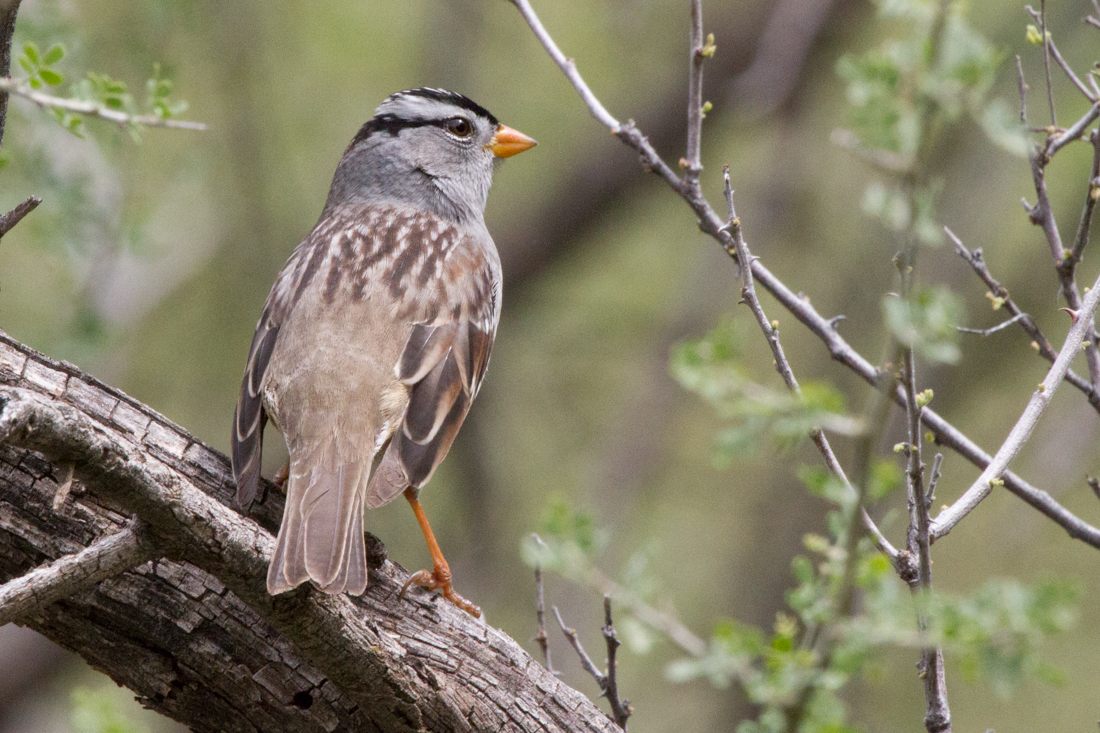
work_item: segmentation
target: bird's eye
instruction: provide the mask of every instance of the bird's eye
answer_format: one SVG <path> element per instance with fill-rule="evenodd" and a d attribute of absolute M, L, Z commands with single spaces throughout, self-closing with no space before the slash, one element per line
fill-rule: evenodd
<path fill-rule="evenodd" d="M 473 133 L 473 126 L 467 119 L 460 117 L 455 117 L 445 121 L 445 127 L 449 132 L 459 138 L 469 138 Z"/>

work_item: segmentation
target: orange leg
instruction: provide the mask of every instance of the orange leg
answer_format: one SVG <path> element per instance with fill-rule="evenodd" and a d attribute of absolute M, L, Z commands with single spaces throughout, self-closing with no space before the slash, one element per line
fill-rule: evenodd
<path fill-rule="evenodd" d="M 481 609 L 455 592 L 453 588 L 451 571 L 439 547 L 422 507 L 417 498 L 417 491 L 411 487 L 405 490 L 404 495 L 411 506 L 427 542 L 434 564 L 433 571 L 420 570 L 410 576 L 403 587 L 400 595 L 403 596 L 410 585 L 415 585 L 431 590 L 441 590 L 446 599 L 475 618 L 481 618 Z"/>
<path fill-rule="evenodd" d="M 272 477 L 272 481 L 285 495 L 287 488 L 287 482 L 289 478 L 290 470 L 290 460 L 288 458 L 284 466 L 276 472 L 276 474 Z"/>

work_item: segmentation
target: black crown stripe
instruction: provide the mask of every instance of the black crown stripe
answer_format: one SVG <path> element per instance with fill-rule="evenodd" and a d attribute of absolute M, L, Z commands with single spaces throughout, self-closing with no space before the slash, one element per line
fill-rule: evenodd
<path fill-rule="evenodd" d="M 416 119 L 401 118 L 391 113 L 383 113 L 372 118 L 363 125 L 349 144 L 349 149 L 376 133 L 384 133 L 394 136 L 402 130 L 426 126 L 442 126 L 445 120 L 420 118 Z M 463 95 L 445 90 L 424 87 L 395 93 L 389 99 L 403 96 L 418 97 L 450 104 L 488 119 L 495 128 L 499 123 L 498 119 L 487 110 Z"/>

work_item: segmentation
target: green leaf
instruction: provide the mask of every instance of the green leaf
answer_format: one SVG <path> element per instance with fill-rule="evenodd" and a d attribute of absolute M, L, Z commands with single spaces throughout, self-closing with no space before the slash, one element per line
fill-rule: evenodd
<path fill-rule="evenodd" d="M 39 75 L 43 81 L 52 86 L 57 86 L 63 82 L 63 77 L 52 70 L 45 68 L 39 70 Z"/>
<path fill-rule="evenodd" d="M 37 45 L 32 42 L 29 42 L 23 45 L 23 52 L 28 61 L 36 67 L 41 65 L 40 57 L 40 53 Z"/>
<path fill-rule="evenodd" d="M 60 61 L 64 56 L 64 48 L 59 44 L 54 44 L 46 53 L 43 61 L 44 65 L 51 65 Z"/>

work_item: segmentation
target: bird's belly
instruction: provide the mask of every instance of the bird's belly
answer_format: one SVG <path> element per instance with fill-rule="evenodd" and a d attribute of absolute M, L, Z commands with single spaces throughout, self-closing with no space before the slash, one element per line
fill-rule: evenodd
<path fill-rule="evenodd" d="M 393 339 L 385 338 L 388 324 L 371 318 L 368 309 L 329 307 L 324 308 L 300 308 L 284 325 L 264 379 L 263 389 L 265 406 L 274 423 L 284 435 L 292 455 L 320 450 L 326 464 L 333 466 L 372 455 L 389 435 L 408 402 L 407 389 L 397 381 L 394 367 L 399 356 L 392 347 Z"/>

